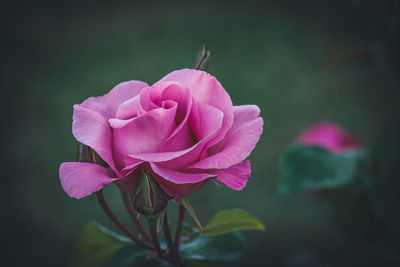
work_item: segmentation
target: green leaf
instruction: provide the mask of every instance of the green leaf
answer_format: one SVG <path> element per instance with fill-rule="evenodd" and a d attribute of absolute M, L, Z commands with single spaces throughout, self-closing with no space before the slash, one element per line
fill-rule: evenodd
<path fill-rule="evenodd" d="M 92 267 L 103 266 L 112 256 L 118 250 L 127 245 L 131 245 L 133 243 L 126 237 L 118 234 L 95 222 L 88 223 L 78 236 L 75 247 L 73 251 L 70 266 L 73 267 Z"/>
<path fill-rule="evenodd" d="M 315 190 L 335 188 L 353 183 L 355 181 L 364 177 L 368 162 L 367 158 L 364 152 L 360 150 L 347 152 L 338 154 L 334 154 L 324 148 L 315 146 L 309 146 L 295 145 L 288 148 L 282 157 L 281 166 L 281 171 L 283 176 L 280 182 L 279 189 L 282 193 L 287 193 L 304 190 Z"/>
<path fill-rule="evenodd" d="M 210 261 L 234 261 L 239 259 L 243 254 L 246 247 L 246 242 L 244 236 L 239 232 L 232 232 L 222 236 L 213 237 L 215 236 L 208 236 L 200 235 L 190 241 L 183 243 L 180 248 L 181 257 L 185 260 Z"/>
<path fill-rule="evenodd" d="M 170 265 L 164 261 L 157 258 L 154 252 L 153 258 L 147 256 L 151 254 L 150 252 L 135 245 L 131 245 L 120 248 L 120 250 L 115 253 L 111 259 L 104 267 L 131 267 L 135 266 L 158 267 L 168 267 L 172 265 Z"/>
<path fill-rule="evenodd" d="M 199 230 L 200 234 L 214 236 L 223 235 L 230 232 L 242 230 L 265 230 L 263 223 L 250 213 L 246 211 L 237 209 L 231 209 L 227 210 L 222 210 L 217 213 L 206 226 Z"/>
<path fill-rule="evenodd" d="M 182 200 L 182 204 L 186 209 L 191 216 L 192 217 L 199 228 L 202 229 L 202 226 L 192 206 L 187 198 L 183 198 Z"/>
<path fill-rule="evenodd" d="M 106 264 L 105 267 L 129 267 L 133 266 L 133 262 L 136 260 L 139 260 L 139 258 L 146 258 L 144 257 L 150 253 L 146 250 L 134 244 L 130 245 L 124 246 L 117 251 Z"/>

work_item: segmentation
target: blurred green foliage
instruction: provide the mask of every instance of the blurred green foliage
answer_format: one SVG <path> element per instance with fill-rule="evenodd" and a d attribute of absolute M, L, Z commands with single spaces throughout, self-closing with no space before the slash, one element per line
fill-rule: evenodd
<path fill-rule="evenodd" d="M 369 244 L 350 237 L 334 223 L 326 203 L 315 201 L 306 195 L 299 194 L 288 197 L 277 194 L 279 156 L 300 130 L 311 123 L 327 118 L 358 134 L 366 144 L 372 143 L 375 137 L 385 126 L 398 119 L 399 53 L 399 5 L 397 1 L 348 0 L 338 1 L 284 1 L 255 2 L 215 1 L 178 2 L 171 1 L 140 3 L 133 2 L 79 1 L 16 1 L 5 3 L 1 11 L 2 35 L 2 68 L 1 75 L 4 111 L 2 133 L 3 146 L 2 225 L 5 232 L 2 238 L 2 262 L 6 266 L 65 266 L 69 260 L 76 236 L 87 222 L 95 220 L 113 228 L 92 196 L 78 201 L 68 197 L 61 188 L 58 178 L 58 167 L 61 162 L 74 160 L 75 142 L 71 133 L 72 104 L 80 103 L 88 97 L 104 94 L 121 81 L 135 79 L 153 83 L 172 70 L 191 67 L 200 45 L 205 44 L 211 50 L 210 69 L 230 94 L 234 104 L 258 104 L 266 124 L 260 142 L 250 158 L 253 170 L 248 185 L 241 193 L 210 183 L 190 199 L 201 222 L 220 209 L 237 207 L 250 211 L 263 221 L 269 231 L 244 233 L 248 238 L 248 251 L 238 266 L 397 266 L 398 254 L 385 244 Z M 105 190 L 110 204 L 123 219 L 129 221 L 114 185 Z M 176 214 L 176 208 L 171 204 L 167 213 Z M 391 196 L 399 195 L 393 186 Z"/>
<path fill-rule="evenodd" d="M 370 176 L 370 174 L 365 174 L 368 164 L 368 158 L 364 151 L 350 151 L 345 153 L 335 154 L 322 147 L 315 146 L 293 145 L 283 152 L 280 167 L 282 175 L 279 186 L 279 191 L 283 193 L 287 193 L 299 191 L 316 190 L 325 190 L 347 185 L 357 182 L 361 179 L 370 179 L 364 175 Z"/>

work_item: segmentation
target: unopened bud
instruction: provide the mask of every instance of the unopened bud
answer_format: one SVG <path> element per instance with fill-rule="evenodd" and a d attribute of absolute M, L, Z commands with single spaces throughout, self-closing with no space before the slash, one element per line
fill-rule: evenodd
<path fill-rule="evenodd" d="M 168 202 L 168 198 L 164 192 L 159 186 L 149 171 L 144 169 L 142 172 L 141 178 L 134 192 L 134 200 L 133 205 L 137 212 L 144 215 L 148 217 L 152 217 L 156 218 L 166 209 Z"/>

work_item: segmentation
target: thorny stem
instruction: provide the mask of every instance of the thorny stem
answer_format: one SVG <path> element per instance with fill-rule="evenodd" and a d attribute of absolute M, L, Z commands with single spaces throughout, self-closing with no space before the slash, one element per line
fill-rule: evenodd
<path fill-rule="evenodd" d="M 144 226 L 142 222 L 139 218 L 137 213 L 134 209 L 128 195 L 121 191 L 123 201 L 127 211 L 131 218 L 134 223 L 140 232 L 144 237 L 147 241 L 151 242 L 151 238 L 149 234 Z"/>
<path fill-rule="evenodd" d="M 174 251 L 178 252 L 179 251 L 180 241 L 180 237 L 182 229 L 185 213 L 186 209 L 185 208 L 181 203 L 179 206 L 179 215 L 177 224 L 176 229 L 175 235 L 174 246 L 175 246 Z"/>
<path fill-rule="evenodd" d="M 142 240 L 135 236 L 130 229 L 126 226 L 117 218 L 108 205 L 105 200 L 104 197 L 102 190 L 100 190 L 96 192 L 96 193 L 98 201 L 103 210 L 106 214 L 111 220 L 117 226 L 134 241 L 138 245 L 151 250 L 155 250 L 156 249 L 152 246 L 146 243 Z"/>

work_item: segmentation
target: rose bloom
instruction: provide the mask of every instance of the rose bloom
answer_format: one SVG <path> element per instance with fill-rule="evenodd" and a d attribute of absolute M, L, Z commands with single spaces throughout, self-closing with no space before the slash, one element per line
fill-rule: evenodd
<path fill-rule="evenodd" d="M 311 146 L 320 146 L 335 154 L 345 152 L 349 150 L 355 150 L 360 149 L 362 145 L 359 139 L 355 136 L 351 134 L 346 131 L 341 127 L 332 122 L 327 121 L 323 121 L 309 127 L 302 132 L 296 141 L 304 145 Z"/>
<path fill-rule="evenodd" d="M 169 196 L 177 201 L 196 192 L 211 179 L 237 190 L 241 190 L 246 184 L 251 172 L 250 162 L 246 159 L 254 148 L 263 130 L 263 119 L 259 116 L 260 110 L 256 105 L 233 106 L 229 95 L 215 77 L 205 72 L 191 69 L 184 69 L 170 73 L 152 86 L 140 81 L 130 81 L 119 84 L 106 95 L 88 98 L 82 104 L 74 105 L 73 120 L 73 135 L 80 142 L 90 147 L 108 164 L 109 168 L 94 163 L 78 162 L 66 162 L 61 164 L 59 171 L 62 187 L 71 197 L 81 198 L 101 189 L 108 184 L 114 182 L 126 193 L 131 194 L 141 175 L 141 169 L 145 168 L 150 171 L 160 186 Z"/>

